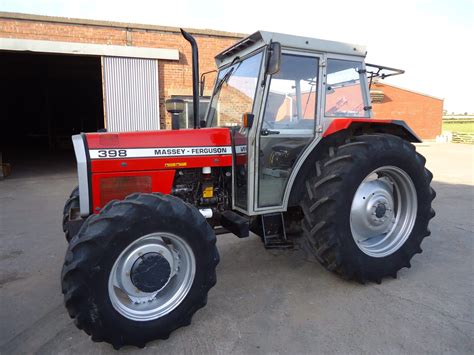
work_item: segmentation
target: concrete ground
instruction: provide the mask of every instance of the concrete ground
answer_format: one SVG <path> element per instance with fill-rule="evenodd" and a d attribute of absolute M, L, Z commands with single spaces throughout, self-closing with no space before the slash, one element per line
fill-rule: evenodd
<path fill-rule="evenodd" d="M 427 165 L 435 175 L 433 185 L 439 195 L 433 204 L 437 214 L 431 225 L 432 234 L 422 245 L 424 252 L 413 259 L 412 268 L 400 270 L 399 279 L 386 279 L 381 285 L 371 284 L 365 286 L 341 280 L 313 262 L 307 262 L 300 251 L 275 252 L 265 250 L 256 236 L 241 240 L 229 235 L 217 237 L 221 260 L 218 268 L 218 283 L 210 292 L 207 306 L 196 314 L 191 326 L 179 329 L 166 341 L 150 342 L 145 349 L 123 348 L 121 353 L 185 353 L 194 354 L 225 353 L 464 353 L 474 353 L 473 281 L 474 220 L 474 146 L 428 143 L 417 147 L 428 159 Z M 104 343 L 94 343 L 73 325 L 63 306 L 59 277 L 66 246 L 60 225 L 63 201 L 76 182 L 72 163 L 57 164 L 38 157 L 39 164 L 28 169 L 17 168 L 12 177 L 0 182 L 0 353 L 113 353 L 112 347 Z"/>

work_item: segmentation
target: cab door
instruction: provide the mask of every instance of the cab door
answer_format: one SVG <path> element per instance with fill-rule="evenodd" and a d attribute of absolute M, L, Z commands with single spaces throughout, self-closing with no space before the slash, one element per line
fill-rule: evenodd
<path fill-rule="evenodd" d="M 253 201 L 253 182 L 254 166 L 252 157 L 254 153 L 254 147 L 252 143 L 254 140 L 255 129 L 252 125 L 246 126 L 242 124 L 242 120 L 243 114 L 249 114 L 253 117 L 256 117 L 261 108 L 263 92 L 261 85 L 259 85 L 263 79 L 263 69 L 265 58 L 265 52 L 262 48 L 244 57 L 235 66 L 235 70 L 233 74 L 225 85 L 225 90 L 222 90 L 220 95 L 221 105 L 219 112 L 222 121 L 231 123 L 230 131 L 232 141 L 233 163 L 233 181 L 232 204 L 233 209 L 237 210 L 245 214 L 250 214 Z M 232 122 L 228 118 L 233 118 Z"/>
<path fill-rule="evenodd" d="M 262 107 L 260 124 L 256 133 L 255 149 L 256 155 L 256 165 L 254 179 L 254 213 L 260 213 L 266 211 L 281 211 L 284 205 L 284 195 L 292 172 L 300 156 L 305 149 L 317 136 L 316 130 L 321 116 L 320 107 L 321 76 L 320 69 L 322 56 L 298 52 L 282 52 L 280 71 L 271 77 L 265 100 Z"/>

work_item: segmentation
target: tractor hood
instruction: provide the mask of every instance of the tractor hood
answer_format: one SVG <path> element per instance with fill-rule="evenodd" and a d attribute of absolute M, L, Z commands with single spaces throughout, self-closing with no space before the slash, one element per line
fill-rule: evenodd
<path fill-rule="evenodd" d="M 227 167 L 232 165 L 232 151 L 230 133 L 229 128 L 210 128 L 195 130 L 176 130 L 114 133 L 84 133 L 72 137 L 77 162 L 80 200 L 80 211 L 82 216 L 88 216 L 92 211 L 97 212 L 108 201 L 114 198 L 119 199 L 125 197 L 117 195 L 102 196 L 104 186 L 108 184 L 115 186 L 117 191 L 125 195 L 138 191 L 146 192 L 140 184 L 144 183 L 151 192 L 171 193 L 174 177 L 177 170 L 182 169 L 213 167 Z M 127 193 L 127 185 L 131 190 Z"/>
<path fill-rule="evenodd" d="M 90 160 L 92 172 L 111 172 L 132 170 L 165 169 L 180 167 L 190 168 L 208 166 L 230 166 L 232 152 L 229 128 L 210 128 L 197 130 L 174 130 L 135 132 L 112 133 L 91 133 L 83 134 L 87 149 L 88 156 Z"/>

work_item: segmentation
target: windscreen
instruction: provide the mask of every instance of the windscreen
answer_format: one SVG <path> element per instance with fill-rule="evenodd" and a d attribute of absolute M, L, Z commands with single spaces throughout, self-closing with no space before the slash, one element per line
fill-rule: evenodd
<path fill-rule="evenodd" d="M 262 51 L 240 61 L 236 59 L 233 64 L 219 71 L 215 86 L 207 120 L 207 126 L 214 127 L 233 126 L 237 126 L 241 124 L 242 114 L 252 112 L 262 58 Z"/>

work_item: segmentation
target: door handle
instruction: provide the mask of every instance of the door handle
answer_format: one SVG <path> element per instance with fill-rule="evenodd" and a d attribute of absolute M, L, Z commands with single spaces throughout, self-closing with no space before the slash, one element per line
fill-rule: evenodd
<path fill-rule="evenodd" d="M 264 136 L 280 134 L 280 131 L 264 129 L 261 130 L 261 135 Z"/>

